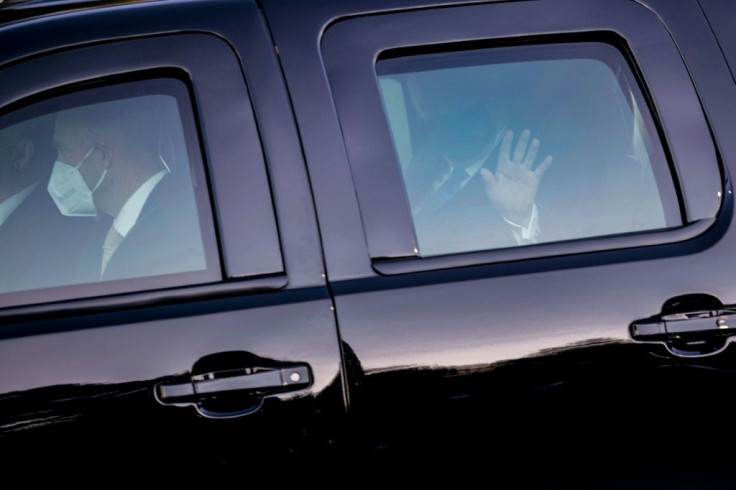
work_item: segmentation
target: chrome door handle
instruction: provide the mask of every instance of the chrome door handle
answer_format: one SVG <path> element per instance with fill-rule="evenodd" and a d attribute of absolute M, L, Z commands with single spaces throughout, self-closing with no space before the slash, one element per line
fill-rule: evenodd
<path fill-rule="evenodd" d="M 644 339 L 648 337 L 656 337 L 673 334 L 714 331 L 723 331 L 736 327 L 736 322 L 733 317 L 736 313 L 736 310 L 725 309 L 663 315 L 656 320 L 644 320 L 632 323 L 632 336 L 637 339 Z"/>
<path fill-rule="evenodd" d="M 663 343 L 672 354 L 686 357 L 701 356 L 717 354 L 726 348 L 730 338 L 736 334 L 736 309 L 728 307 L 703 310 L 681 313 L 671 313 L 633 322 L 630 326 L 630 334 L 635 341 Z"/>
<path fill-rule="evenodd" d="M 201 415 L 212 418 L 228 418 L 252 413 L 260 408 L 265 397 L 276 394 L 304 388 L 311 384 L 311 374 L 307 365 L 293 365 L 286 367 L 276 368 L 256 367 L 209 372 L 192 375 L 185 379 L 179 378 L 157 383 L 154 389 L 155 400 L 164 405 L 194 406 Z M 208 408 L 207 401 L 227 396 L 236 397 L 240 394 L 247 396 L 248 400 L 240 409 L 219 411 Z"/>

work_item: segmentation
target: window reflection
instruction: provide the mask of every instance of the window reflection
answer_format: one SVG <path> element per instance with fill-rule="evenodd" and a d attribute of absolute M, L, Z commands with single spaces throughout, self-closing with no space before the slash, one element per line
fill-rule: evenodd
<path fill-rule="evenodd" d="M 159 93 L 121 95 L 107 89 L 104 98 L 91 89 L 88 93 L 77 93 L 72 99 L 62 98 L 35 110 L 43 114 L 23 119 L 23 112 L 0 119 L 0 243 L 0 292 L 15 291 L 201 271 L 207 268 L 194 180 L 190 168 L 177 97 Z M 35 108 L 26 108 L 24 112 L 33 113 Z"/>
<path fill-rule="evenodd" d="M 376 65 L 383 102 L 405 183 L 421 256 L 507 247 L 650 230 L 680 225 L 679 210 L 667 162 L 629 67 L 616 49 L 606 44 L 584 43 L 541 46 L 520 46 L 382 59 Z"/>

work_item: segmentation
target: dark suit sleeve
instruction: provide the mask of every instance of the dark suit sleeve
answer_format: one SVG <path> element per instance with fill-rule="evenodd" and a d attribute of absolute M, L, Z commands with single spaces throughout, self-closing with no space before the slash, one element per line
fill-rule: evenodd
<path fill-rule="evenodd" d="M 196 205 L 191 189 L 176 190 L 168 186 L 159 186 L 149 198 L 135 225 L 125 238 L 112 257 L 105 271 L 104 280 L 131 278 L 195 271 L 205 269 L 206 263 Z"/>

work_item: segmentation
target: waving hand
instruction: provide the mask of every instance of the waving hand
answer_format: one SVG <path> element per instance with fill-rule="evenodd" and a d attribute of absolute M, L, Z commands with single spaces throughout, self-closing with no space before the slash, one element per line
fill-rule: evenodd
<path fill-rule="evenodd" d="M 539 164 L 535 166 L 540 141 L 535 138 L 530 140 L 530 131 L 525 129 L 521 134 L 512 152 L 513 131 L 508 130 L 504 135 L 502 140 L 495 174 L 486 168 L 481 169 L 481 173 L 484 180 L 486 194 L 494 206 L 509 220 L 524 225 L 530 220 L 532 208 L 540 181 L 552 162 L 552 156 L 546 156 Z"/>

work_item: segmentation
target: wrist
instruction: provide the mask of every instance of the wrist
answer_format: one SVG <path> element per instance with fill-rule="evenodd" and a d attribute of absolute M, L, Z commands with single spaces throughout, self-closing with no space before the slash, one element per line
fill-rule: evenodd
<path fill-rule="evenodd" d="M 519 212 L 514 212 L 506 211 L 502 212 L 502 217 L 508 222 L 517 226 L 524 228 L 528 227 L 532 219 L 533 211 L 533 207 L 529 207 L 528 210 L 523 211 Z"/>

